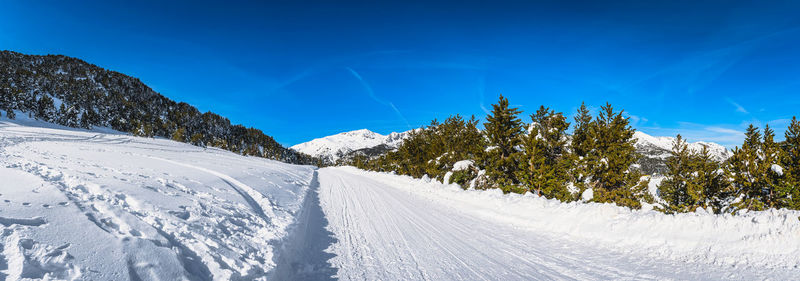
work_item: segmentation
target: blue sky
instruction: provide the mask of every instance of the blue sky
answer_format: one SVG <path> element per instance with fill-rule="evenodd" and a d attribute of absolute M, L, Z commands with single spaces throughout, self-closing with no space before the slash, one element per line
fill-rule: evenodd
<path fill-rule="evenodd" d="M 504 1 L 400 2 L 378 1 L 345 2 L 271 1 L 267 2 L 137 1 L 128 4 L 84 1 L 77 5 L 66 1 L 5 1 L 0 8 L 0 49 L 36 54 L 63 54 L 139 78 L 165 96 L 229 117 L 233 122 L 260 128 L 286 146 L 338 132 L 366 128 L 381 133 L 408 130 L 457 113 L 482 117 L 501 92 L 526 113 L 524 119 L 542 104 L 571 115 L 583 100 L 595 108 L 607 102 L 626 111 L 636 129 L 655 135 L 672 135 L 680 133 L 692 140 L 714 141 L 731 147 L 740 143 L 745 126 L 771 124 L 781 135 L 792 116 L 800 113 L 800 1 L 760 1 Z"/>

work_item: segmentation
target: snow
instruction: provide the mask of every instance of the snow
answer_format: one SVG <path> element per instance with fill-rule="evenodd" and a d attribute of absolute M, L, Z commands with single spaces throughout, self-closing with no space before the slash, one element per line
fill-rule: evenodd
<path fill-rule="evenodd" d="M 274 247 L 293 231 L 293 226 L 309 192 L 315 171 L 313 167 L 290 165 L 260 158 L 245 157 L 217 149 L 206 149 L 161 139 L 138 138 L 105 130 L 92 131 L 71 129 L 24 118 L 25 114 L 18 114 L 22 119 L 14 121 L 0 118 L 0 250 L 0 279 L 11 280 L 25 279 L 148 280 L 196 280 L 263 279 L 281 263 L 276 262 L 282 249 Z"/>
<path fill-rule="evenodd" d="M 474 165 L 474 161 L 470 160 L 463 160 L 456 162 L 453 166 L 452 171 L 459 171 L 466 170 L 473 166 Z"/>
<path fill-rule="evenodd" d="M 344 280 L 389 280 L 393 279 L 466 280 L 495 279 L 514 280 L 563 279 L 606 280 L 611 279 L 677 279 L 728 280 L 795 279 L 800 272 L 800 212 L 784 210 L 753 212 L 735 216 L 710 214 L 705 211 L 669 216 L 655 211 L 634 211 L 610 204 L 586 203 L 564 203 L 532 195 L 503 194 L 498 190 L 463 190 L 457 186 L 417 180 L 409 177 L 362 171 L 351 167 L 320 169 L 320 200 L 330 223 L 329 229 L 339 239 L 330 249 L 336 256 L 330 261 L 338 270 L 337 277 Z"/>
<path fill-rule="evenodd" d="M 780 165 L 776 164 L 772 164 L 771 166 L 771 170 L 780 176 L 783 176 L 783 169 Z"/>
<path fill-rule="evenodd" d="M 447 171 L 443 177 L 442 183 L 446 183 L 445 184 L 450 182 L 450 178 L 452 177 L 453 173 L 452 171 Z"/>
<path fill-rule="evenodd" d="M 591 188 L 589 188 L 585 190 L 584 191 L 581 195 L 581 199 L 584 201 L 589 201 L 593 199 L 593 189 Z"/>
<path fill-rule="evenodd" d="M 666 204 L 666 201 L 665 201 L 661 198 L 660 193 L 658 189 L 659 185 L 667 178 L 664 176 L 647 176 L 645 177 L 649 180 L 648 185 L 648 193 L 653 196 L 657 204 Z"/>
<path fill-rule="evenodd" d="M 313 156 L 320 157 L 334 162 L 339 159 L 344 155 L 355 150 L 375 147 L 384 144 L 391 148 L 395 148 L 399 146 L 408 135 L 409 132 L 396 133 L 394 132 L 388 135 L 382 135 L 365 129 L 355 131 L 345 132 L 330 136 L 315 139 L 311 141 L 292 146 L 291 149 Z"/>

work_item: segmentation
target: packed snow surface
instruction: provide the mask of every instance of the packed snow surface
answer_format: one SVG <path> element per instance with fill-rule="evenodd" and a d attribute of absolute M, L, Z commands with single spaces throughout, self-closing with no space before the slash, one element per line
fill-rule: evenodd
<path fill-rule="evenodd" d="M 259 158 L 245 157 L 221 150 L 202 148 L 166 140 L 133 137 L 117 133 L 66 129 L 30 120 L 10 121 L 0 119 L 0 265 L 0 280 L 40 279 L 95 280 L 265 280 L 275 267 L 280 245 L 290 232 L 314 177 L 314 167 L 290 165 Z"/>
<path fill-rule="evenodd" d="M 299 152 L 329 160 L 334 162 L 346 154 L 359 149 L 375 147 L 381 145 L 386 145 L 391 148 L 397 148 L 407 136 L 409 132 L 397 133 L 392 133 L 388 135 L 383 135 L 364 129 L 355 131 L 345 132 L 334 135 L 316 139 L 303 143 L 292 146 L 291 148 Z"/>
<path fill-rule="evenodd" d="M 335 255 L 330 262 L 339 269 L 336 276 L 344 280 L 523 280 L 577 279 L 588 280 L 633 279 L 761 280 L 765 278 L 778 280 L 795 279 L 800 275 L 800 212 L 783 210 L 719 216 L 702 212 L 668 216 L 654 211 L 634 211 L 609 204 L 563 203 L 530 195 L 504 195 L 498 190 L 481 191 L 463 190 L 457 186 L 387 174 L 363 171 L 349 167 L 320 169 L 320 201 L 337 241 L 331 249 Z"/>

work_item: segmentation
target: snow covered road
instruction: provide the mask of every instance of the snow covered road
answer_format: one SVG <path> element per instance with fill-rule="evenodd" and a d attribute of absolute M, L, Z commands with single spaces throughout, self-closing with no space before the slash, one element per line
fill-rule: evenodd
<path fill-rule="evenodd" d="M 799 273 L 797 268 L 769 268 L 745 266 L 728 266 L 660 259 L 629 251 L 623 252 L 539 231 L 532 230 L 473 215 L 467 205 L 443 204 L 451 199 L 425 193 L 425 187 L 411 186 L 399 177 L 359 171 L 351 168 L 326 168 L 319 171 L 321 205 L 330 223 L 329 227 L 338 240 L 331 249 L 335 255 L 331 261 L 338 270 L 338 277 L 343 280 L 604 280 L 658 279 L 730 280 L 795 279 Z"/>

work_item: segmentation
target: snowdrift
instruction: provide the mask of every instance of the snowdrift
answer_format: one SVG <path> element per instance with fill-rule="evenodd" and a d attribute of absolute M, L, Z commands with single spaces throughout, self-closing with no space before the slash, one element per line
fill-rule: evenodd
<path fill-rule="evenodd" d="M 348 172 L 367 175 L 377 181 L 400 187 L 430 200 L 492 220 L 550 235 L 570 238 L 624 253 L 631 252 L 689 262 L 703 262 L 721 265 L 796 268 L 800 266 L 800 211 L 774 210 L 744 213 L 736 216 L 711 214 L 701 210 L 695 213 L 667 215 L 651 210 L 632 210 L 611 204 L 585 203 L 564 203 L 533 195 L 503 194 L 498 190 L 463 190 L 455 184 L 445 185 L 435 181 L 418 179 L 385 173 L 369 172 L 350 167 L 344 167 Z"/>
<path fill-rule="evenodd" d="M 134 280 L 246 280 L 263 279 L 276 265 L 276 246 L 286 237 L 300 210 L 315 172 L 315 167 L 291 165 L 255 157 L 245 157 L 217 149 L 207 149 L 161 139 L 138 138 L 105 130 L 76 130 L 25 119 L 13 121 L 0 118 L 0 280 L 39 279 Z"/>

